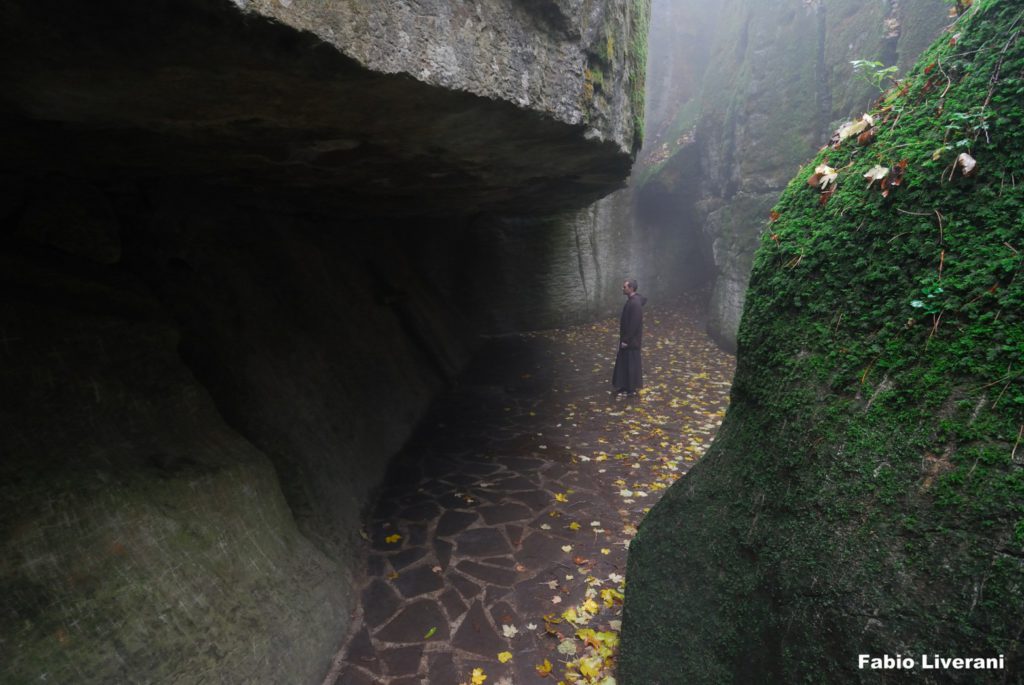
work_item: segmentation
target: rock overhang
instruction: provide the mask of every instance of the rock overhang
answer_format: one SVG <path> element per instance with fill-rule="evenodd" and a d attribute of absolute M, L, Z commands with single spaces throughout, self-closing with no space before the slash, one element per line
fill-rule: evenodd
<path fill-rule="evenodd" d="M 0 100 L 5 156 L 1 171 L 11 174 L 62 173 L 109 181 L 176 178 L 330 214 L 443 215 L 489 212 L 552 212 L 584 206 L 622 185 L 633 160 L 627 143 L 613 129 L 588 125 L 585 98 L 565 79 L 558 97 L 549 100 L 503 88 L 515 74 L 503 73 L 492 90 L 402 71 L 396 62 L 369 59 L 365 46 L 357 45 L 346 55 L 340 39 L 326 40 L 283 12 L 298 5 L 278 2 L 275 17 L 265 2 L 170 0 L 139 5 L 120 0 L 97 7 L 57 0 L 43 3 L 13 2 L 5 10 Z M 559 69 L 573 70 L 580 47 L 557 29 L 559 50 L 570 55 Z M 547 2 L 539 16 L 571 16 L 572 2 Z M 312 3 L 335 7 L 334 24 L 322 24 L 320 32 L 337 34 L 339 3 Z M 498 53 L 513 68 L 516 60 Z M 566 102 L 581 102 L 574 111 Z"/>

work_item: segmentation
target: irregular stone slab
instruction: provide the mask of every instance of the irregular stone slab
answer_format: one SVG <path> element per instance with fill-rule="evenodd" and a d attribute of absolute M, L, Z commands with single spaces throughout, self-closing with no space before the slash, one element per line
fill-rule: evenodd
<path fill-rule="evenodd" d="M 471 491 L 471 494 L 478 499 L 495 504 L 500 502 L 505 499 L 505 494 L 494 490 L 477 488 Z"/>
<path fill-rule="evenodd" d="M 371 554 L 367 560 L 367 574 L 369 577 L 382 576 L 384 575 L 387 563 L 385 556 L 377 554 Z"/>
<path fill-rule="evenodd" d="M 458 470 L 459 464 L 457 461 L 443 458 L 433 457 L 425 462 L 422 468 L 425 476 L 432 477 L 443 477 Z"/>
<path fill-rule="evenodd" d="M 478 517 L 477 513 L 457 511 L 446 511 L 441 517 L 436 526 L 436 535 L 444 537 L 453 535 L 463 530 L 476 521 Z"/>
<path fill-rule="evenodd" d="M 437 503 L 447 512 L 452 510 L 465 509 L 473 509 L 477 504 L 475 498 L 467 498 L 461 490 L 457 492 L 454 491 L 438 496 Z M 450 488 L 452 486 L 445 486 Z"/>
<path fill-rule="evenodd" d="M 448 615 L 449 620 L 453 622 L 459 617 L 466 612 L 468 607 L 461 599 L 458 592 L 452 589 L 448 589 L 440 595 L 440 600 Z"/>
<path fill-rule="evenodd" d="M 429 534 L 427 526 L 423 524 L 411 524 L 406 527 L 407 531 L 407 544 L 417 546 L 426 544 Z"/>
<path fill-rule="evenodd" d="M 508 492 L 512 492 L 522 490 L 535 490 L 539 485 L 539 480 L 535 477 L 529 477 L 521 475 L 515 475 L 500 482 L 502 489 Z"/>
<path fill-rule="evenodd" d="M 477 562 L 467 560 L 459 562 L 456 566 L 458 570 L 471 576 L 480 579 L 486 583 L 510 587 L 516 582 L 518 575 L 516 572 L 510 570 L 497 568 L 492 566 L 486 566 Z"/>
<path fill-rule="evenodd" d="M 386 672 L 392 675 L 415 675 L 419 670 L 423 649 L 422 645 L 382 650 L 379 657 L 384 664 Z"/>
<path fill-rule="evenodd" d="M 398 518 L 409 521 L 418 522 L 423 522 L 432 520 L 440 514 L 440 509 L 435 503 L 431 502 L 413 506 L 402 510 L 398 515 Z"/>
<path fill-rule="evenodd" d="M 517 584 L 514 589 L 514 602 L 519 611 L 526 616 L 534 616 L 543 615 L 559 609 L 563 604 L 556 605 L 551 602 L 551 598 L 556 594 L 560 594 L 558 590 L 553 590 L 543 583 L 547 578 L 539 577 L 523 581 Z"/>
<path fill-rule="evenodd" d="M 551 566 L 553 561 L 567 557 L 562 548 L 566 541 L 553 538 L 548 535 L 534 532 L 524 539 L 520 549 L 515 554 L 515 560 L 533 571 Z"/>
<path fill-rule="evenodd" d="M 501 465 L 491 462 L 468 462 L 460 465 L 458 470 L 465 474 L 480 476 L 485 476 L 493 474 L 502 469 Z"/>
<path fill-rule="evenodd" d="M 541 677 L 537 672 L 534 666 L 547 659 L 558 667 L 558 658 L 564 658 L 557 654 L 535 650 L 523 651 L 517 650 L 512 664 L 515 674 L 513 680 L 516 685 L 551 685 L 551 677 Z"/>
<path fill-rule="evenodd" d="M 364 608 L 364 616 L 366 624 L 372 628 L 377 627 L 393 616 L 400 606 L 401 600 L 397 593 L 386 583 L 379 578 L 373 580 L 363 592 L 361 600 Z"/>
<path fill-rule="evenodd" d="M 389 623 L 376 633 L 375 637 L 381 640 L 398 643 L 420 643 L 431 629 L 436 629 L 434 635 L 438 640 L 447 639 L 450 635 L 448 624 L 442 610 L 435 601 L 423 599 L 409 604 Z"/>
<path fill-rule="evenodd" d="M 394 570 L 399 571 L 421 559 L 427 554 L 427 550 L 420 547 L 414 547 L 389 556 L 388 560 Z"/>
<path fill-rule="evenodd" d="M 348 665 L 336 682 L 336 685 L 378 685 L 378 679 L 357 668 Z"/>
<path fill-rule="evenodd" d="M 524 527 L 516 525 L 505 525 L 506 534 L 511 543 L 515 547 L 521 545 Z"/>
<path fill-rule="evenodd" d="M 370 639 L 369 633 L 365 625 L 353 636 L 346 651 L 345 660 L 350 663 L 355 663 L 370 669 L 377 670 L 379 665 L 376 651 Z"/>
<path fill-rule="evenodd" d="M 457 589 L 462 596 L 467 600 L 473 599 L 480 594 L 481 590 L 480 586 L 459 574 L 449 572 L 446 576 L 448 583 Z"/>
<path fill-rule="evenodd" d="M 405 530 L 393 525 L 389 525 L 385 527 L 382 525 L 375 525 L 372 535 L 372 546 L 374 550 L 379 551 L 393 552 L 402 549 L 408 537 Z M 387 539 L 397 534 L 401 536 L 398 540 L 390 542 Z"/>
<path fill-rule="evenodd" d="M 538 471 L 549 463 L 541 459 L 526 457 L 507 457 L 500 460 L 509 470 L 521 472 L 523 474 L 528 474 Z"/>
<path fill-rule="evenodd" d="M 382 494 L 378 499 L 372 511 L 372 519 L 379 521 L 387 521 L 394 517 L 401 508 L 399 503 L 396 497 L 386 497 Z"/>
<path fill-rule="evenodd" d="M 441 574 L 434 572 L 430 566 L 420 566 L 400 573 L 393 581 L 394 585 L 404 597 L 409 598 L 439 590 L 445 586 Z"/>
<path fill-rule="evenodd" d="M 501 529 L 487 528 L 477 528 L 464 531 L 455 538 L 456 546 L 456 553 L 462 556 L 477 557 L 499 556 L 513 552 Z"/>
<path fill-rule="evenodd" d="M 489 610 L 496 626 L 500 629 L 502 625 L 511 625 L 519 627 L 520 617 L 509 603 L 504 601 L 500 601 L 493 604 Z"/>
<path fill-rule="evenodd" d="M 561 478 L 573 470 L 569 466 L 562 464 L 550 463 L 543 471 L 545 477 L 552 479 L 557 479 Z"/>
<path fill-rule="evenodd" d="M 564 515 L 559 517 L 553 517 L 544 515 L 537 518 L 530 523 L 530 527 L 536 531 L 543 531 L 544 535 L 552 536 L 561 538 L 564 545 L 566 541 L 575 541 L 579 538 L 579 534 L 569 530 L 566 526 L 570 523 L 572 519 Z M 544 528 L 544 526 L 549 526 L 549 528 Z"/>
<path fill-rule="evenodd" d="M 510 592 L 510 588 L 491 585 L 487 587 L 484 598 L 484 603 L 486 606 L 490 606 L 507 596 Z"/>
<path fill-rule="evenodd" d="M 480 507 L 478 510 L 488 525 L 493 525 L 528 519 L 533 516 L 533 511 L 528 507 L 522 504 L 511 502 L 506 502 L 501 504 Z"/>
<path fill-rule="evenodd" d="M 459 486 L 464 487 L 474 485 L 482 479 L 478 476 L 469 474 L 451 473 L 443 476 L 444 481 Z"/>
<path fill-rule="evenodd" d="M 434 654 L 429 657 L 429 682 L 443 684 L 461 682 L 454 661 L 453 654 L 446 652 L 444 653 Z"/>
<path fill-rule="evenodd" d="M 482 604 L 478 601 L 473 604 L 452 640 L 452 645 L 456 648 L 484 656 L 493 656 L 507 647 L 506 643 L 499 636 L 486 615 Z"/>
<path fill-rule="evenodd" d="M 443 570 L 447 568 L 450 561 L 453 548 L 453 544 L 440 539 L 435 539 L 434 546 L 435 554 L 438 560 L 438 564 Z"/>
<path fill-rule="evenodd" d="M 510 493 L 507 494 L 507 498 L 516 500 L 523 503 L 532 509 L 533 511 L 538 512 L 553 504 L 555 501 L 554 495 L 549 492 L 535 489 L 529 491 Z"/>

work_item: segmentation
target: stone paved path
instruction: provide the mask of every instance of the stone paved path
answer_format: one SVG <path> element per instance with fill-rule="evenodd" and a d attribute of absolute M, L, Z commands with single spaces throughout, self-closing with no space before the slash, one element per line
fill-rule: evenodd
<path fill-rule="evenodd" d="M 491 339 L 458 385 L 439 400 L 419 433 L 396 461 L 365 533 L 371 548 L 356 631 L 342 651 L 328 682 L 337 685 L 457 685 L 486 677 L 486 685 L 552 685 L 583 668 L 596 683 L 612 672 L 627 547 L 645 511 L 704 451 L 725 413 L 734 358 L 718 350 L 702 331 L 699 308 L 690 299 L 669 307 L 649 304 L 645 310 L 645 390 L 636 399 L 610 395 L 610 380 L 618 321 Z M 545 677 L 545 659 L 553 669 Z"/>

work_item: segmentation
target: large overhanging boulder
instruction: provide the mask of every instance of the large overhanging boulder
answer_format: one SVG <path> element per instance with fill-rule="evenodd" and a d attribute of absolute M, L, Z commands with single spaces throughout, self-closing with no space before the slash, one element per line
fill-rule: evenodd
<path fill-rule="evenodd" d="M 622 184 L 638 141 L 642 104 L 646 2 L 590 3 L 517 1 L 398 3 L 296 0 L 135 2 L 116 0 L 102 6 L 68 1 L 6 3 L 0 36 L 0 111 L 4 113 L 2 170 L 68 171 L 94 178 L 181 177 L 222 188 L 226 192 L 255 190 L 309 210 L 407 214 L 497 211 L 542 212 L 584 206 Z"/>

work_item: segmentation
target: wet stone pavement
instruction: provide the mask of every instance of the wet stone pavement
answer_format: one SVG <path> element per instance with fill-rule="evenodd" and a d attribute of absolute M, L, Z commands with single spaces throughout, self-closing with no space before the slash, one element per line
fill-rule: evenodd
<path fill-rule="evenodd" d="M 628 544 L 641 519 L 665 489 L 702 455 L 724 415 L 735 361 L 704 335 L 700 308 L 694 300 L 645 307 L 644 391 L 637 397 L 613 396 L 609 382 L 617 340 L 617 319 L 555 331 L 491 338 L 456 386 L 440 398 L 415 437 L 396 460 L 365 531 L 370 549 L 356 626 L 327 681 L 334 685 L 509 685 L 554 684 L 576 674 L 579 682 L 601 683 L 614 672 Z"/>

